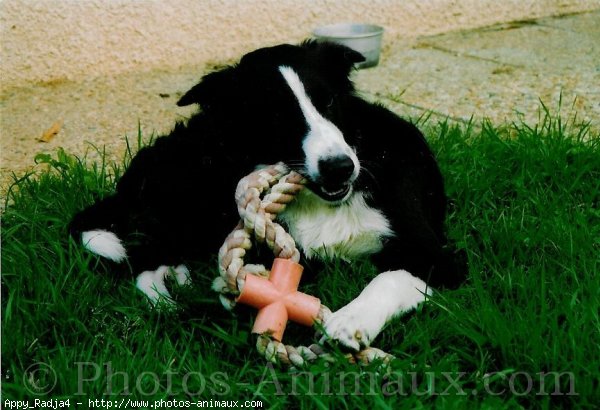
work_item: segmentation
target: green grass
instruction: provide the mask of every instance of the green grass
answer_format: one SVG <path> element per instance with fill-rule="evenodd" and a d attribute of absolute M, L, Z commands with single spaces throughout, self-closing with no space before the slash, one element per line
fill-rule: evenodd
<path fill-rule="evenodd" d="M 242 309 L 232 315 L 222 309 L 208 285 L 216 274 L 213 260 L 193 267 L 194 288 L 174 290 L 182 309 L 171 313 L 150 310 L 130 279 L 115 278 L 100 261 L 67 238 L 66 226 L 72 213 L 111 191 L 124 166 L 108 164 L 92 166 L 61 151 L 37 157 L 49 170 L 17 179 L 7 196 L 2 224 L 2 400 L 39 398 L 68 399 L 88 405 L 88 399 L 138 399 L 241 400 L 262 400 L 265 408 L 434 408 L 595 407 L 600 400 L 599 370 L 600 356 L 599 288 L 600 256 L 600 136 L 585 125 L 564 122 L 547 114 L 535 125 L 456 125 L 446 122 L 422 124 L 440 163 L 452 204 L 447 226 L 451 239 L 467 252 L 470 266 L 469 280 L 460 290 L 438 293 L 415 313 L 389 326 L 374 343 L 398 357 L 386 371 L 375 367 L 360 368 L 341 361 L 332 363 L 318 362 L 297 373 L 267 366 L 254 350 L 250 328 L 252 313 Z M 320 286 L 304 286 L 334 309 L 348 302 L 375 273 L 368 263 L 353 267 L 331 266 L 319 277 Z M 310 334 L 291 325 L 287 341 L 310 343 Z"/>

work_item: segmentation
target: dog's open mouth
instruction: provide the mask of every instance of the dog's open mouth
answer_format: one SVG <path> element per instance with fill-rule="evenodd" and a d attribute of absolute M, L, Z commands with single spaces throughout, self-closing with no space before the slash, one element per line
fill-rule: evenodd
<path fill-rule="evenodd" d="M 320 197 L 325 200 L 329 202 L 338 202 L 342 201 L 347 198 L 350 194 L 352 190 L 352 184 L 348 183 L 341 186 L 333 187 L 328 187 L 318 184 L 312 183 L 308 185 L 308 188 Z"/>
<path fill-rule="evenodd" d="M 295 171 L 304 176 L 306 183 L 306 187 L 313 193 L 325 201 L 330 202 L 333 204 L 339 204 L 350 198 L 353 192 L 353 179 L 340 184 L 339 183 L 333 184 L 324 182 L 319 177 L 316 181 L 300 169 Z"/>

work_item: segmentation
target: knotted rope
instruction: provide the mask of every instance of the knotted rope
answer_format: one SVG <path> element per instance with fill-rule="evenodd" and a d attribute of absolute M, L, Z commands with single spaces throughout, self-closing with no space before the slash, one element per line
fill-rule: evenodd
<path fill-rule="evenodd" d="M 275 257 L 289 259 L 295 262 L 299 262 L 300 254 L 293 239 L 275 219 L 304 187 L 304 178 L 299 174 L 289 170 L 282 163 L 257 170 L 241 179 L 236 188 L 235 198 L 241 220 L 235 228 L 227 237 L 218 254 L 219 271 L 220 275 L 213 282 L 213 289 L 220 293 L 220 299 L 225 308 L 229 310 L 233 309 L 244 285 L 246 276 L 250 274 L 268 277 L 270 272 L 262 265 L 244 264 L 244 257 L 252 245 L 252 238 L 261 243 L 266 243 L 273 252 Z M 318 358 L 333 360 L 332 355 L 321 346 L 317 344 L 296 347 L 283 344 L 266 334 L 258 335 L 256 346 L 260 354 L 270 361 L 300 367 Z M 369 347 L 359 352 L 345 355 L 350 362 L 369 363 L 377 359 L 387 362 L 394 357 L 377 348 Z M 332 312 L 322 303 L 316 321 L 322 325 Z"/>

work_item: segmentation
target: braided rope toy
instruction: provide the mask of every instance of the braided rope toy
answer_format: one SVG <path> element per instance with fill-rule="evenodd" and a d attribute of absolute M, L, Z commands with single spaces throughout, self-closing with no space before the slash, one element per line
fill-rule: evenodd
<path fill-rule="evenodd" d="M 260 302 L 248 301 L 245 284 L 254 291 L 260 287 L 271 286 L 264 280 L 294 282 L 293 285 L 283 284 L 285 295 L 298 294 L 309 307 L 298 308 L 306 310 L 298 321 L 306 325 L 316 324 L 321 326 L 331 314 L 330 309 L 311 296 L 300 294 L 295 289 L 300 279 L 302 268 L 298 263 L 300 254 L 293 239 L 275 219 L 303 188 L 305 182 L 302 176 L 288 169 L 285 165 L 279 163 L 255 171 L 240 180 L 236 189 L 235 198 L 241 220 L 235 228 L 227 237 L 218 254 L 219 271 L 220 275 L 213 282 L 212 289 L 220 293 L 219 299 L 226 309 L 231 310 L 239 301 L 260 308 L 273 300 L 283 300 L 279 293 L 273 296 L 267 301 L 259 296 Z M 267 317 L 260 310 L 252 332 L 258 334 L 256 346 L 259 353 L 271 362 L 300 367 L 319 358 L 333 360 L 332 356 L 321 345 L 315 344 L 308 346 L 293 346 L 282 344 L 281 339 L 287 318 L 286 310 L 290 311 L 290 306 L 282 307 L 280 302 L 275 302 L 280 304 L 278 308 L 266 307 L 262 309 L 277 310 L 281 315 L 280 324 L 267 323 L 270 319 L 261 319 L 261 315 Z M 266 243 L 276 258 L 272 275 L 263 265 L 244 264 L 244 255 L 252 246 L 252 236 L 258 243 Z M 367 364 L 375 360 L 381 360 L 386 364 L 394 357 L 378 348 L 369 347 L 355 353 L 349 353 L 345 356 L 350 362 Z M 283 265 L 292 266 L 290 272 L 282 271 L 275 272 L 275 267 Z M 299 319 L 290 315 L 290 319 Z"/>

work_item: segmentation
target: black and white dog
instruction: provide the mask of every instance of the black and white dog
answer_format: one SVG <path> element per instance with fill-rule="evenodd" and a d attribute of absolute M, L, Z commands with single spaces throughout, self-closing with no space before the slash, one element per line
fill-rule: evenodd
<path fill-rule="evenodd" d="M 280 217 L 306 258 L 339 258 L 349 261 L 370 256 L 380 272 L 355 300 L 333 314 L 324 325 L 329 337 L 354 350 L 369 344 L 390 319 L 412 309 L 430 294 L 430 287 L 459 285 L 465 270 L 447 247 L 444 226 L 446 202 L 442 177 L 432 153 L 419 130 L 380 105 L 367 102 L 358 96 L 349 77 L 354 64 L 363 60 L 361 54 L 339 45 L 308 41 L 298 46 L 284 45 L 260 49 L 245 55 L 239 63 L 209 74 L 181 98 L 177 105 L 200 104 L 201 110 L 185 123 L 177 124 L 171 134 L 157 139 L 153 145 L 140 150 L 118 183 L 115 194 L 98 202 L 76 215 L 70 225 L 71 234 L 92 252 L 119 263 L 126 262 L 137 272 L 137 286 L 154 302 L 170 296 L 164 282 L 166 276 L 173 274 L 179 283 L 189 283 L 189 272 L 185 264 L 213 256 L 239 218 L 233 197 L 237 182 L 261 164 L 283 163 L 306 177 L 308 186 Z"/>

